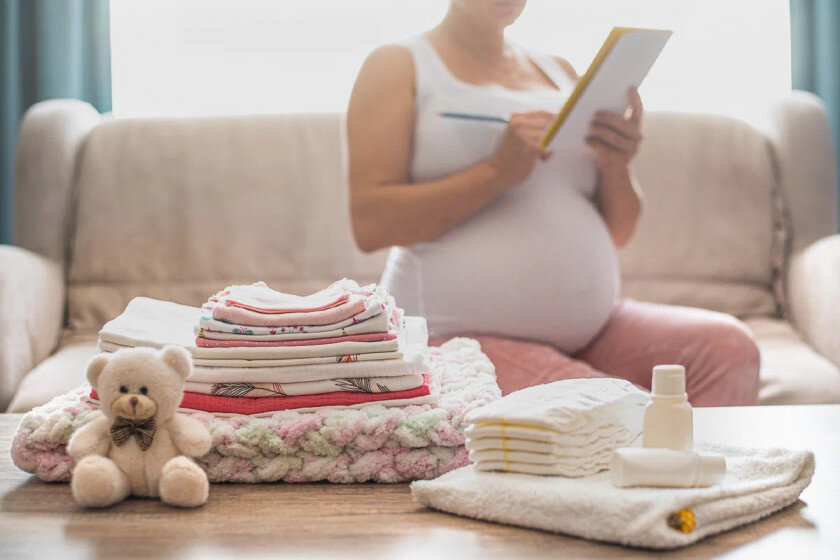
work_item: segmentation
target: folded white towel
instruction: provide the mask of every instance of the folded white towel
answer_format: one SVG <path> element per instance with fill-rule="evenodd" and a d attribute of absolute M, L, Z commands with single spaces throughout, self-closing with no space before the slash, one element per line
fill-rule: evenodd
<path fill-rule="evenodd" d="M 626 380 L 613 378 L 570 379 L 522 389 L 472 411 L 465 416 L 465 423 L 478 425 L 491 424 L 518 424 L 528 427 L 546 428 L 561 432 L 572 432 L 580 430 L 591 430 L 603 423 L 619 421 L 629 429 L 634 430 L 641 428 L 642 412 L 649 399 L 648 395 Z"/>
<path fill-rule="evenodd" d="M 481 472 L 470 466 L 453 471 L 431 481 L 414 482 L 411 487 L 414 499 L 424 505 L 455 514 L 627 545 L 654 548 L 673 548 L 688 545 L 707 536 L 760 519 L 795 502 L 802 491 L 809 484 L 814 471 L 814 458 L 811 452 L 780 449 L 753 449 L 698 443 L 695 450 L 723 454 L 727 461 L 727 473 L 721 485 L 705 488 L 662 489 L 658 488 L 617 488 L 611 485 L 608 472 L 582 478 L 549 477 L 520 474 Z"/>

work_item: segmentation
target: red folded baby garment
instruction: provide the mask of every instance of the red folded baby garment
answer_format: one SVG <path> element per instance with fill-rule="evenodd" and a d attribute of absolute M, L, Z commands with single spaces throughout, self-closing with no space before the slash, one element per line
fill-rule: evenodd
<path fill-rule="evenodd" d="M 353 392 L 337 392 L 309 395 L 277 397 L 224 397 L 184 391 L 180 407 L 184 408 L 216 413 L 239 414 L 250 415 L 277 411 L 328 406 L 349 406 L 387 400 L 408 399 L 430 395 L 430 374 L 423 374 L 423 384 L 419 387 L 409 390 L 379 393 Z M 92 389 L 90 395 L 91 399 L 98 400 L 96 390 Z"/>
<path fill-rule="evenodd" d="M 198 337 L 195 342 L 197 347 L 212 348 L 235 347 L 272 347 L 295 346 L 310 346 L 331 344 L 343 342 L 373 342 L 393 340 L 397 338 L 397 333 L 393 331 L 372 333 L 315 339 L 290 340 L 282 341 L 225 340 L 210 339 L 202 337 Z"/>

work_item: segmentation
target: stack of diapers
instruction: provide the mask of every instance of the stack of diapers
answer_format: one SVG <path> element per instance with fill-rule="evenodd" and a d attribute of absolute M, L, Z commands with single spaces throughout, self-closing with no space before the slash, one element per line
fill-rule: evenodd
<path fill-rule="evenodd" d="M 641 433 L 644 408 L 648 401 L 648 395 L 624 379 L 605 378 L 601 379 L 571 379 L 528 388 L 512 393 L 467 415 L 466 444 L 470 459 L 479 471 L 506 471 L 540 475 L 585 476 L 607 469 L 613 450 L 630 445 Z"/>

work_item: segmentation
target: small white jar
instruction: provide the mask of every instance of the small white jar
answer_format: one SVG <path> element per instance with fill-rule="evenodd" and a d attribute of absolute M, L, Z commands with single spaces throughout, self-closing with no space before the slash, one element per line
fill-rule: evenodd
<path fill-rule="evenodd" d="M 643 448 L 663 448 L 682 451 L 691 451 L 693 447 L 693 423 L 692 410 L 685 391 L 685 368 L 680 365 L 657 365 L 653 369 L 651 400 L 645 408 L 643 424 Z"/>

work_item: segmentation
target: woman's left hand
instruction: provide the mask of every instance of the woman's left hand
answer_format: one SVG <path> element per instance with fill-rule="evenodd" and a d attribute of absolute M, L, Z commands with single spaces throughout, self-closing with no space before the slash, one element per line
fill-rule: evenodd
<path fill-rule="evenodd" d="M 643 113 L 642 101 L 636 88 L 632 87 L 628 91 L 628 110 L 624 114 L 607 111 L 600 111 L 596 112 L 589 128 L 589 134 L 586 138 L 587 145 L 594 150 L 596 154 L 598 167 L 602 174 L 614 174 L 620 172 L 626 172 L 628 165 L 639 149 L 642 138 L 640 130 Z"/>

